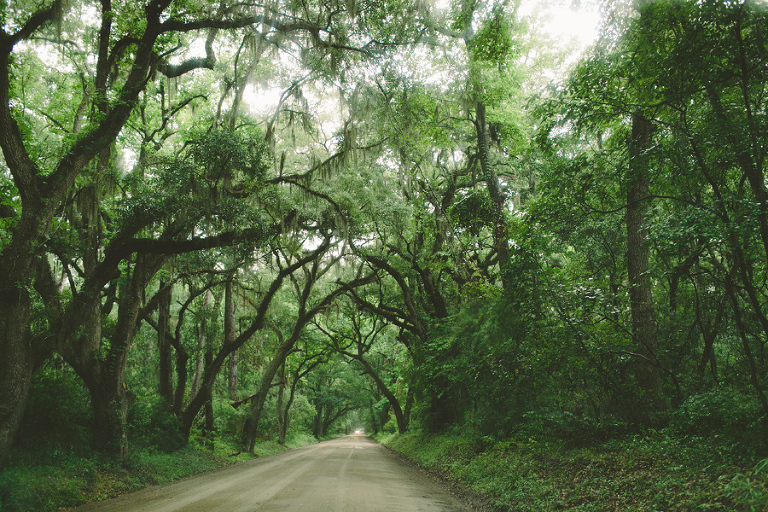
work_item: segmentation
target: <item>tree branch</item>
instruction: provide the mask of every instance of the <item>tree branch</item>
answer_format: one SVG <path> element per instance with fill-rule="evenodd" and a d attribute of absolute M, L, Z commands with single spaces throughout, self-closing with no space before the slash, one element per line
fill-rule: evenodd
<path fill-rule="evenodd" d="M 63 0 L 54 0 L 49 7 L 35 12 L 19 30 L 12 34 L 8 35 L 4 30 L 0 29 L 0 40 L 2 43 L 0 46 L 4 52 L 10 53 L 14 45 L 23 40 L 27 39 L 38 29 L 46 23 L 55 20 L 57 14 L 62 11 Z"/>

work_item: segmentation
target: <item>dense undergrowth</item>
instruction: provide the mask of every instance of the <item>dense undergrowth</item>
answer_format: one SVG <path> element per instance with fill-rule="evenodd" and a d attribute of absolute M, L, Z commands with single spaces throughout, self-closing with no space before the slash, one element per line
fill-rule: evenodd
<path fill-rule="evenodd" d="M 127 425 L 129 444 L 127 457 L 117 458 L 91 451 L 90 444 L 92 418 L 87 391 L 71 372 L 45 368 L 33 378 L 33 393 L 24 415 L 15 446 L 10 452 L 6 468 L 0 472 L 0 512 L 47 512 L 113 497 L 151 485 L 160 484 L 253 458 L 244 450 L 241 437 L 242 427 L 248 416 L 248 411 L 232 408 L 228 401 L 216 398 L 212 403 L 215 416 L 214 429 L 206 433 L 196 424 L 188 444 L 184 438 L 181 425 L 164 400 L 158 397 L 152 388 L 138 395 L 129 411 Z M 256 457 L 276 454 L 288 449 L 316 442 L 315 436 L 307 435 L 298 422 L 296 428 L 289 429 L 285 447 L 280 445 L 273 439 L 262 439 L 253 450 Z M 275 421 L 269 412 L 264 424 L 271 428 Z"/>
<path fill-rule="evenodd" d="M 11 467 L 0 473 L 0 509 L 4 512 L 41 512 L 54 511 L 88 502 L 110 498 L 151 485 L 160 484 L 253 458 L 250 454 L 239 452 L 236 446 L 223 440 L 216 439 L 213 444 L 205 447 L 194 443 L 170 453 L 146 449 L 122 459 L 118 459 L 95 455 L 81 456 L 57 454 L 53 453 L 35 460 L 23 457 L 16 459 Z M 258 443 L 255 449 L 255 457 L 277 454 L 294 447 L 316 442 L 312 436 L 295 436 L 282 446 L 271 440 Z"/>
<path fill-rule="evenodd" d="M 704 510 L 768 511 L 768 460 L 751 450 L 749 446 L 727 436 L 682 435 L 678 430 L 668 427 L 664 429 L 621 433 L 620 429 L 606 437 L 604 432 L 522 429 L 511 437 L 498 439 L 458 430 L 441 434 L 432 434 L 416 431 L 402 435 L 390 434 L 380 437 L 381 442 L 424 467 L 486 496 L 497 510 L 528 511 L 570 510 L 577 511 L 673 511 Z"/>
<path fill-rule="evenodd" d="M 88 502 L 110 498 L 151 485 L 160 484 L 253 458 L 250 454 L 239 452 L 236 446 L 223 440 L 216 439 L 212 445 L 204 447 L 195 443 L 170 453 L 146 448 L 123 459 L 118 459 L 95 455 L 81 456 L 52 453 L 34 460 L 27 457 L 17 457 L 12 465 L 0 474 L 0 509 L 4 512 L 41 512 L 54 511 Z M 277 454 L 290 448 L 316 442 L 312 436 L 295 436 L 282 446 L 271 440 L 258 443 L 255 449 L 255 457 Z"/>

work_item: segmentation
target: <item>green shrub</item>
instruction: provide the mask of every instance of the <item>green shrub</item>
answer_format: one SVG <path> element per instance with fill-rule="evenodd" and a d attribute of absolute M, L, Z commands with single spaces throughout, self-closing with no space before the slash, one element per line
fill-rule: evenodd
<path fill-rule="evenodd" d="M 238 460 L 251 458 L 245 453 L 236 459 L 230 458 L 228 448 L 221 448 L 215 453 L 189 446 L 169 454 L 155 449 L 139 450 L 134 446 L 126 459 L 116 459 L 92 453 L 89 457 L 61 456 L 47 464 L 10 466 L 0 473 L 0 509 L 4 512 L 50 512 L 84 503 L 108 498 L 149 485 L 167 482 L 203 471 L 209 471 Z"/>
<path fill-rule="evenodd" d="M 215 429 L 225 435 L 233 437 L 238 437 L 243 431 L 246 423 L 250 416 L 250 402 L 241 405 L 237 408 L 232 407 L 229 400 L 216 399 L 213 401 L 214 419 L 214 425 Z"/>
<path fill-rule="evenodd" d="M 31 384 L 30 397 L 19 428 L 12 457 L 21 455 L 44 461 L 62 454 L 70 454 L 81 453 L 88 448 L 92 418 L 89 402 L 89 394 L 79 379 L 71 370 L 56 369 L 53 361 L 48 361 L 33 377 Z"/>
<path fill-rule="evenodd" d="M 379 437 L 381 441 L 425 467 L 456 480 L 485 495 L 501 510 L 531 511 L 556 510 L 592 511 L 596 510 L 659 511 L 717 510 L 722 511 L 768 511 L 768 459 L 755 463 L 745 461 L 736 465 L 737 460 L 712 453 L 724 447 L 711 443 L 694 442 L 688 437 L 671 437 L 672 430 L 630 434 L 603 442 L 596 441 L 580 448 L 545 431 L 527 438 L 519 431 L 514 437 L 500 440 L 457 429 L 447 434 L 437 435 L 417 432 Z"/>
<path fill-rule="evenodd" d="M 317 439 L 312 435 L 308 433 L 301 431 L 295 430 L 289 430 L 286 440 L 286 447 L 291 448 L 295 448 L 311 444 L 318 443 Z"/>
<path fill-rule="evenodd" d="M 0 473 L 0 500 L 3 512 L 20 512 L 54 510 L 66 506 L 74 506 L 83 502 L 82 489 L 92 482 L 98 468 L 98 464 L 92 460 L 75 457 L 61 458 L 56 465 L 47 464 L 39 466 L 10 468 Z"/>
<path fill-rule="evenodd" d="M 715 439 L 718 445 L 729 444 L 732 449 L 749 454 L 755 453 L 756 449 L 764 454 L 768 448 L 765 444 L 764 435 L 765 427 L 762 409 L 755 395 L 730 387 L 722 387 L 689 397 L 673 415 L 670 425 L 672 429 L 680 434 Z"/>
<path fill-rule="evenodd" d="M 172 412 L 168 403 L 159 396 L 148 396 L 136 399 L 129 409 L 127 429 L 129 440 L 137 446 L 153 450 L 157 450 L 167 453 L 173 452 L 185 446 L 186 442 L 183 432 L 183 426 L 177 417 Z"/>

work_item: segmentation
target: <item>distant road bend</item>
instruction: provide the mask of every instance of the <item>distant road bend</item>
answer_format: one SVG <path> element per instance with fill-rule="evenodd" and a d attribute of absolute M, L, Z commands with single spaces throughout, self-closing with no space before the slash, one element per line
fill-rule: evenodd
<path fill-rule="evenodd" d="M 146 489 L 108 501 L 93 503 L 76 508 L 73 512 L 254 512 L 258 511 L 335 512 L 405 512 L 409 511 L 446 512 L 469 511 L 469 508 L 419 472 L 395 459 L 382 447 L 364 435 L 354 435 L 296 449 L 276 456 L 253 460 L 218 471 L 201 475 L 172 484 Z"/>

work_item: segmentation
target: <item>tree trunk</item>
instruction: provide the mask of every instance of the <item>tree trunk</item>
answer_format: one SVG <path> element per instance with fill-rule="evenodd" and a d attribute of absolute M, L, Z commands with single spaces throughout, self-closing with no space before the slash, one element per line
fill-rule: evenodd
<path fill-rule="evenodd" d="M 659 373 L 657 364 L 657 332 L 655 312 L 652 295 L 652 285 L 649 271 L 650 245 L 647 230 L 647 199 L 649 188 L 648 174 L 649 160 L 648 153 L 650 149 L 653 126 L 639 110 L 632 115 L 632 129 L 629 153 L 630 160 L 628 169 L 626 227 L 627 231 L 627 263 L 633 340 L 640 353 L 645 359 L 639 362 L 636 375 L 644 396 L 642 401 L 645 408 L 657 409 L 663 407 L 659 383 Z"/>
<path fill-rule="evenodd" d="M 290 427 L 290 410 L 295 398 L 297 380 L 296 382 L 292 383 L 290 390 L 289 397 L 286 403 L 283 411 L 282 434 L 282 444 L 285 444 L 287 437 L 287 432 Z"/>
<path fill-rule="evenodd" d="M 261 379 L 259 388 L 251 402 L 251 416 L 246 428 L 246 432 L 248 440 L 248 450 L 251 454 L 255 448 L 255 444 L 262 412 L 267 395 L 275 376 L 284 362 L 299 336 L 292 336 L 281 343 L 276 354 L 265 369 Z"/>
<path fill-rule="evenodd" d="M 378 434 L 379 430 L 378 422 L 377 417 L 375 411 L 373 400 L 369 400 L 369 414 L 371 423 L 371 427 L 374 435 Z"/>
<path fill-rule="evenodd" d="M 363 367 L 365 372 L 373 379 L 379 390 L 389 403 L 393 410 L 398 428 L 398 432 L 402 434 L 407 431 L 408 421 L 396 396 L 389 389 L 369 362 L 365 360 L 362 354 L 352 355 L 347 352 L 347 355 L 359 361 Z"/>
<path fill-rule="evenodd" d="M 233 293 L 233 281 L 231 277 L 226 281 L 225 288 L 224 334 L 224 345 L 231 345 L 237 337 L 235 311 L 235 303 Z M 227 370 L 228 392 L 230 400 L 238 400 L 238 351 L 234 350 L 228 359 Z"/>
<path fill-rule="evenodd" d="M 129 403 L 129 397 L 122 379 L 116 379 L 106 371 L 97 381 L 88 386 L 91 398 L 94 417 L 92 447 L 97 452 L 123 456 L 127 455 L 128 442 L 125 428 Z"/>
<path fill-rule="evenodd" d="M 33 360 L 30 345 L 31 336 L 29 312 L 30 303 L 28 294 L 25 290 L 17 289 L 13 294 L 3 295 L 0 291 L 0 345 L 2 352 L 0 359 L 0 471 L 4 467 L 8 451 L 12 445 L 22 416 L 27 403 L 33 369 Z M 5 285 L 0 290 L 7 291 Z"/>
<path fill-rule="evenodd" d="M 235 350 L 229 357 L 227 365 L 228 396 L 232 400 L 238 400 L 238 350 Z"/>
<path fill-rule="evenodd" d="M 283 445 L 285 444 L 286 436 L 286 431 L 285 420 L 287 415 L 284 416 L 283 411 L 283 405 L 285 385 L 285 363 L 284 361 L 280 368 L 278 375 L 279 384 L 276 410 L 276 414 L 278 426 L 278 444 Z"/>
<path fill-rule="evenodd" d="M 181 347 L 177 347 L 176 354 L 176 372 L 177 376 L 176 389 L 174 394 L 173 407 L 173 412 L 177 417 L 181 417 L 184 403 L 184 399 L 188 374 L 187 363 L 189 359 L 188 353 Z"/>
<path fill-rule="evenodd" d="M 86 336 L 80 336 L 70 340 L 63 340 L 59 347 L 63 357 L 83 380 L 91 396 L 94 416 L 93 446 L 94 450 L 115 455 L 124 455 L 127 447 L 127 439 L 125 431 L 125 422 L 130 395 L 127 390 L 124 379 L 129 350 L 138 328 L 143 293 L 150 280 L 162 266 L 167 256 L 138 256 L 137 261 L 121 288 L 118 307 L 117 322 L 107 350 L 100 346 L 100 341 L 93 340 Z"/>
<path fill-rule="evenodd" d="M 410 417 L 413 406 L 415 402 L 415 386 L 412 384 L 416 377 L 412 377 L 411 381 L 409 384 L 408 389 L 406 395 L 406 401 L 403 413 L 406 425 L 410 424 Z"/>
<path fill-rule="evenodd" d="M 157 336 L 159 353 L 159 394 L 163 398 L 170 404 L 174 403 L 172 360 L 172 348 L 169 340 L 170 330 L 170 311 L 172 296 L 172 287 L 168 285 L 164 280 L 160 281 Z"/>
<path fill-rule="evenodd" d="M 199 321 L 196 325 L 197 345 L 197 356 L 194 375 L 191 390 L 192 397 L 197 394 L 199 390 L 203 373 L 205 352 L 206 350 L 206 343 L 207 325 L 212 294 L 209 290 L 205 295 Z"/>
<path fill-rule="evenodd" d="M 719 382 L 717 359 L 714 348 L 714 345 L 723 323 L 726 306 L 726 301 L 723 299 L 717 302 L 716 318 L 712 321 L 708 320 L 705 323 L 701 309 L 701 303 L 697 294 L 696 299 L 694 304 L 695 310 L 696 323 L 699 327 L 704 343 L 704 347 L 698 369 L 699 376 L 703 378 L 705 374 L 706 367 L 709 363 L 712 378 L 715 382 Z"/>
<path fill-rule="evenodd" d="M 128 446 L 126 428 L 127 411 L 129 405 L 128 396 L 124 387 L 124 383 L 116 384 L 115 379 L 107 376 L 103 383 L 89 388 L 94 416 L 92 439 L 92 450 L 111 455 L 126 456 Z"/>
<path fill-rule="evenodd" d="M 385 425 L 386 425 L 390 418 L 390 413 L 391 405 L 387 402 L 378 412 L 377 418 L 378 420 L 379 430 L 383 430 Z"/>
<path fill-rule="evenodd" d="M 494 205 L 494 226 L 493 233 L 494 245 L 498 255 L 502 285 L 505 290 L 510 289 L 508 272 L 510 255 L 508 232 L 505 213 L 506 203 L 498 177 L 491 164 L 490 157 L 490 133 L 486 115 L 485 104 L 479 99 L 480 92 L 476 91 L 478 98 L 475 105 L 476 123 L 476 132 L 478 144 L 478 155 L 484 180 L 490 197 Z"/>
<path fill-rule="evenodd" d="M 204 425 L 204 437 L 208 438 L 209 442 L 209 446 L 212 450 L 214 448 L 213 441 L 213 431 L 215 430 L 213 406 L 210 392 L 205 395 L 203 407 Z M 207 350 L 204 357 L 205 368 L 208 369 L 212 367 L 213 363 L 213 353 Z M 186 433 L 185 437 L 188 438 L 191 427 L 191 422 L 187 425 L 185 421 Z"/>
<path fill-rule="evenodd" d="M 328 432 L 335 416 L 333 408 L 329 407 L 326 407 L 322 416 L 322 423 L 321 430 L 324 437 Z"/>
<path fill-rule="evenodd" d="M 318 440 L 322 438 L 324 434 L 322 430 L 323 422 L 322 420 L 323 416 L 323 406 L 322 401 L 318 400 L 315 405 L 315 416 L 313 432 L 314 437 Z"/>

